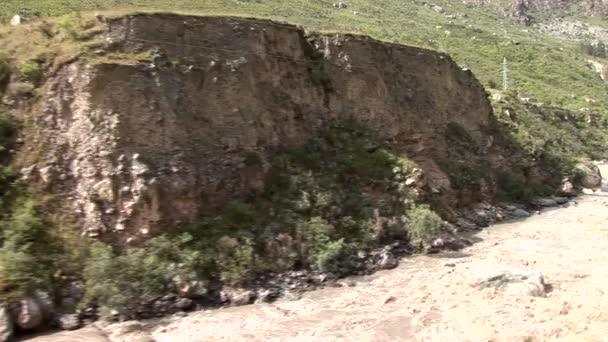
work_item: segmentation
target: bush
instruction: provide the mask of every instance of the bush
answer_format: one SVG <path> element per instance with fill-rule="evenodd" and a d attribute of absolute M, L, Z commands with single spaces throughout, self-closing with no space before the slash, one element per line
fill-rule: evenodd
<path fill-rule="evenodd" d="M 76 40 L 79 39 L 81 31 L 81 22 L 82 18 L 80 13 L 71 13 L 73 14 L 66 15 L 60 18 L 57 22 L 57 26 L 59 27 L 60 31 L 65 33 L 69 37 Z"/>
<path fill-rule="evenodd" d="M 481 181 L 488 178 L 490 174 L 490 168 L 483 165 L 477 165 L 471 162 L 466 162 L 455 160 L 443 160 L 438 162 L 440 166 L 449 177 L 452 187 L 457 190 L 466 190 L 479 191 L 481 188 Z"/>
<path fill-rule="evenodd" d="M 12 214 L 5 220 L 1 222 L 3 247 L 0 251 L 0 278 L 2 283 L 1 296 L 6 300 L 16 300 L 25 293 L 36 289 L 49 291 L 53 284 L 53 276 L 57 269 L 54 261 L 58 251 L 51 240 L 46 226 L 37 214 L 32 201 L 28 200 L 19 200 Z"/>
<path fill-rule="evenodd" d="M 173 279 L 178 275 L 181 279 L 206 281 L 218 274 L 216 262 L 221 264 L 219 253 L 208 248 L 207 245 L 217 246 L 217 240 L 196 240 L 188 232 L 173 236 L 159 236 L 148 241 L 142 247 L 129 249 L 120 254 L 115 253 L 109 246 L 99 242 L 92 243 L 89 254 L 83 274 L 85 281 L 85 303 L 95 302 L 107 311 L 112 308 L 125 315 L 135 312 L 140 305 L 153 298 L 164 293 L 173 287 Z M 238 276 L 237 272 L 243 269 L 250 270 L 250 264 L 242 265 L 243 251 L 238 251 L 234 264 L 225 265 L 228 271 L 226 275 L 227 279 L 231 280 Z"/>
<path fill-rule="evenodd" d="M 426 205 L 419 205 L 407 211 L 408 223 L 410 240 L 413 242 L 429 243 L 433 239 L 437 237 L 439 233 L 441 233 L 443 226 L 443 221 L 439 216 Z"/>
<path fill-rule="evenodd" d="M 141 304 L 161 294 L 171 284 L 168 276 L 169 266 L 157 252 L 140 248 L 133 249 L 122 255 L 116 255 L 109 246 L 96 242 L 90 248 L 90 255 L 84 271 L 85 287 L 85 302 L 97 302 L 104 310 L 114 309 L 125 315 L 135 312 Z"/>
<path fill-rule="evenodd" d="M 24 63 L 20 65 L 19 65 L 18 69 L 22 76 L 29 81 L 35 83 L 41 80 L 42 76 L 42 70 L 39 64 L 35 63 Z"/>
<path fill-rule="evenodd" d="M 339 239 L 339 240 L 327 242 L 324 246 L 319 247 L 314 257 L 315 261 L 313 268 L 321 272 L 338 273 L 339 264 L 339 260 L 343 257 L 346 251 L 346 246 L 343 239 Z"/>
<path fill-rule="evenodd" d="M 255 255 L 252 240 L 245 238 L 240 241 L 236 240 L 239 243 L 227 253 L 220 253 L 218 260 L 218 266 L 220 270 L 220 279 L 227 284 L 232 285 L 237 285 L 245 283 L 250 280 L 256 270 L 255 259 Z"/>

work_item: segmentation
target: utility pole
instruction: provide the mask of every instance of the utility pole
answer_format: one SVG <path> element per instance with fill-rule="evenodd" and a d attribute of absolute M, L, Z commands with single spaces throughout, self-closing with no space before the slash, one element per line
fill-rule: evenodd
<path fill-rule="evenodd" d="M 509 86 L 508 73 L 509 73 L 507 61 L 506 56 L 503 60 L 503 72 L 502 70 L 503 78 L 503 91 L 507 91 Z"/>

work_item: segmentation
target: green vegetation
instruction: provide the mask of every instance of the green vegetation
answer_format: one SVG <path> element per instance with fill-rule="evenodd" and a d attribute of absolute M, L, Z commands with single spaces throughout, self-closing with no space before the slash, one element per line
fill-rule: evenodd
<path fill-rule="evenodd" d="M 17 299 L 23 294 L 35 289 L 49 291 L 53 283 L 54 267 L 54 253 L 48 253 L 54 248 L 49 243 L 49 235 L 43 222 L 37 215 L 32 202 L 28 200 L 18 199 L 11 215 L 1 222 L 3 247 L 0 251 L 0 296 L 5 299 Z"/>
<path fill-rule="evenodd" d="M 441 168 L 449 175 L 452 187 L 457 190 L 481 191 L 481 183 L 485 180 L 491 181 L 491 167 L 484 165 L 479 165 L 474 161 L 465 161 L 451 160 L 443 160 L 439 162 Z"/>
<path fill-rule="evenodd" d="M 499 178 L 503 196 L 512 200 L 525 200 L 535 195 L 546 195 L 558 187 L 564 177 L 573 175 L 577 161 L 582 156 L 588 156 L 594 159 L 604 158 L 604 147 L 607 143 L 603 119 L 594 112 L 575 112 L 560 108 L 540 104 L 524 103 L 512 95 L 503 94 L 493 104 L 497 118 L 495 135 L 498 143 L 510 148 L 511 159 L 516 167 L 506 170 Z M 528 181 L 534 173 L 544 175 L 542 183 L 532 183 Z M 515 173 L 517 169 L 521 170 L 519 174 Z"/>
<path fill-rule="evenodd" d="M 439 13 L 421 1 L 410 1 L 384 0 L 380 1 L 350 0 L 348 9 L 341 10 L 333 7 L 331 1 L 293 0 L 288 5 L 281 1 L 182 0 L 178 6 L 173 2 L 165 0 L 135 0 L 127 2 L 115 0 L 60 1 L 54 0 L 5 0 L 0 5 L 0 19 L 8 20 L 12 15 L 20 13 L 32 17 L 60 16 L 76 12 L 97 11 L 108 11 L 108 15 L 139 11 L 175 11 L 186 13 L 209 15 L 231 15 L 268 18 L 303 25 L 307 30 L 352 32 L 368 35 L 385 41 L 419 46 L 449 52 L 459 64 L 466 65 L 488 86 L 491 80 L 500 85 L 502 60 L 506 57 L 509 64 L 511 86 L 527 97 L 532 96 L 545 103 L 556 101 L 564 108 L 575 111 L 586 105 L 584 97 L 592 97 L 598 101 L 594 110 L 603 116 L 607 113 L 608 100 L 605 99 L 606 85 L 587 65 L 588 55 L 580 49 L 579 43 L 553 37 L 505 18 L 497 17 L 495 10 L 482 7 L 468 8 L 460 2 L 441 0 L 432 2 L 444 8 L 444 13 Z M 605 21 L 598 21 L 597 25 L 608 25 Z M 574 81 L 578 86 L 572 87 Z"/>
<path fill-rule="evenodd" d="M 24 78 L 31 82 L 38 82 L 42 77 L 42 71 L 40 65 L 36 63 L 25 63 L 18 66 L 19 71 Z"/>
<path fill-rule="evenodd" d="M 101 244 L 96 244 L 86 265 L 84 277 L 87 281 L 87 299 L 97 299 L 99 304 L 125 312 L 133 312 L 133 304 L 154 297 L 173 286 L 171 279 L 176 277 L 235 285 L 247 284 L 255 274 L 268 271 L 279 272 L 299 267 L 338 274 L 345 272 L 340 261 L 354 251 L 373 247 L 389 237 L 380 224 L 383 219 L 399 220 L 406 211 L 413 206 L 413 198 L 403 183 L 415 164 L 397 156 L 370 131 L 353 122 L 341 122 L 328 127 L 318 138 L 301 147 L 277 151 L 273 161 L 271 186 L 260 193 L 255 193 L 231 204 L 215 217 L 202 217 L 200 221 L 149 241 L 143 246 L 119 255 Z M 428 239 L 438 232 L 437 217 L 427 207 L 409 212 L 416 231 L 411 237 Z M 247 158 L 250 164 L 260 163 L 259 158 L 253 155 Z M 406 239 L 404 222 L 401 238 Z"/>
<path fill-rule="evenodd" d="M 430 243 L 432 239 L 436 238 L 442 230 L 443 224 L 443 220 L 426 205 L 419 205 L 421 206 L 416 206 L 407 211 L 408 221 L 408 230 L 410 235 L 410 239 L 414 242 L 426 244 Z"/>

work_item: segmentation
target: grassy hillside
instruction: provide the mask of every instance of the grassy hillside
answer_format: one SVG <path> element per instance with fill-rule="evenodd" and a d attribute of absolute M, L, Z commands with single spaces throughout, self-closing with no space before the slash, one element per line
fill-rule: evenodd
<path fill-rule="evenodd" d="M 504 18 L 496 18 L 493 11 L 485 12 L 480 8 L 466 8 L 459 2 L 439 0 L 428 6 L 422 1 L 382 0 L 378 1 L 360 0 L 348 1 L 348 9 L 339 9 L 332 7 L 332 0 L 182 0 L 177 2 L 162 0 L 132 0 L 126 5 L 124 1 L 112 0 L 4 0 L 0 6 L 0 19 L 6 20 L 15 13 L 22 13 L 33 16 L 54 16 L 76 11 L 108 10 L 112 11 L 161 10 L 205 14 L 225 14 L 271 18 L 303 25 L 306 29 L 324 31 L 342 31 L 366 34 L 382 40 L 425 47 L 445 51 L 451 54 L 458 63 L 469 68 L 487 85 L 502 85 L 501 74 L 503 58 L 508 60 L 510 86 L 520 92 L 521 96 L 535 98 L 544 103 L 558 106 L 575 111 L 591 107 L 584 99 L 588 97 L 596 100 L 591 110 L 608 114 L 608 100 L 605 96 L 608 87 L 587 64 L 589 57 L 581 51 L 578 44 L 541 34 Z"/>

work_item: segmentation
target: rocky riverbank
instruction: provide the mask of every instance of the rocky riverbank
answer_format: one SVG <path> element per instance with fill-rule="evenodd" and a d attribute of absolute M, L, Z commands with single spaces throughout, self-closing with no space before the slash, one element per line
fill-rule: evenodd
<path fill-rule="evenodd" d="M 606 276 L 603 265 L 605 258 L 601 253 L 606 244 L 601 235 L 606 203 L 606 193 L 598 191 L 590 195 L 574 198 L 558 207 L 545 207 L 550 204 L 563 202 L 563 198 L 544 198 L 526 212 L 531 217 L 521 221 L 525 209 L 514 207 L 499 207 L 493 210 L 506 214 L 503 223 L 486 230 L 464 234 L 473 244 L 456 253 L 451 252 L 401 259 L 401 264 L 394 270 L 369 276 L 325 280 L 325 289 L 303 293 L 301 300 L 293 301 L 300 296 L 286 296 L 273 304 L 260 303 L 241 307 L 180 313 L 160 319 L 116 323 L 98 322 L 79 331 L 54 334 L 27 339 L 32 342 L 110 341 L 115 342 L 147 341 L 164 342 L 179 340 L 200 341 L 227 339 L 234 341 L 250 341 L 256 339 L 290 341 L 315 338 L 327 341 L 369 341 L 372 335 L 383 341 L 424 340 L 440 341 L 449 338 L 463 341 L 472 338 L 497 341 L 546 340 L 567 341 L 576 336 L 578 341 L 600 341 L 603 316 L 595 314 L 605 303 L 600 288 Z M 314 275 L 300 273 L 288 275 L 292 283 L 305 283 Z M 587 296 L 577 295 L 584 290 Z"/>
<path fill-rule="evenodd" d="M 182 284 L 179 292 L 167 294 L 140 305 L 142 309 L 130 317 L 121 316 L 117 312 L 101 321 L 95 307 L 91 307 L 80 311 L 75 315 L 56 315 L 50 325 L 67 330 L 72 330 L 83 327 L 83 335 L 91 331 L 87 326 L 106 326 L 130 319 L 142 320 L 167 319 L 171 317 L 178 317 L 194 312 L 253 304 L 272 303 L 276 301 L 298 300 L 307 292 L 324 288 L 335 288 L 356 286 L 352 276 L 368 276 L 378 271 L 397 268 L 401 259 L 416 253 L 433 254 L 445 251 L 458 251 L 473 245 L 478 240 L 472 236 L 489 225 L 523 219 L 541 213 L 543 209 L 559 207 L 566 208 L 578 202 L 575 197 L 555 197 L 537 198 L 531 205 L 497 205 L 481 204 L 474 208 L 461 211 L 456 224 L 445 223 L 448 228 L 443 236 L 439 237 L 423 250 L 418 250 L 400 241 L 372 250 L 359 252 L 346 258 L 342 263 L 337 274 L 316 272 L 305 270 L 293 271 L 276 274 L 270 273 L 261 275 L 255 279 L 249 287 L 243 288 L 220 287 L 202 292 L 197 289 L 195 284 Z M 44 313 L 44 303 L 34 300 L 30 300 L 30 316 Z M 4 318 L 2 326 L 6 337 L 11 331 L 12 325 L 9 319 Z M 30 317 L 28 321 L 36 321 L 42 318 Z M 134 324 L 138 326 L 143 323 L 130 323 L 126 326 Z M 26 317 L 21 313 L 19 319 Z M 17 322 L 17 327 L 24 322 Z"/>

